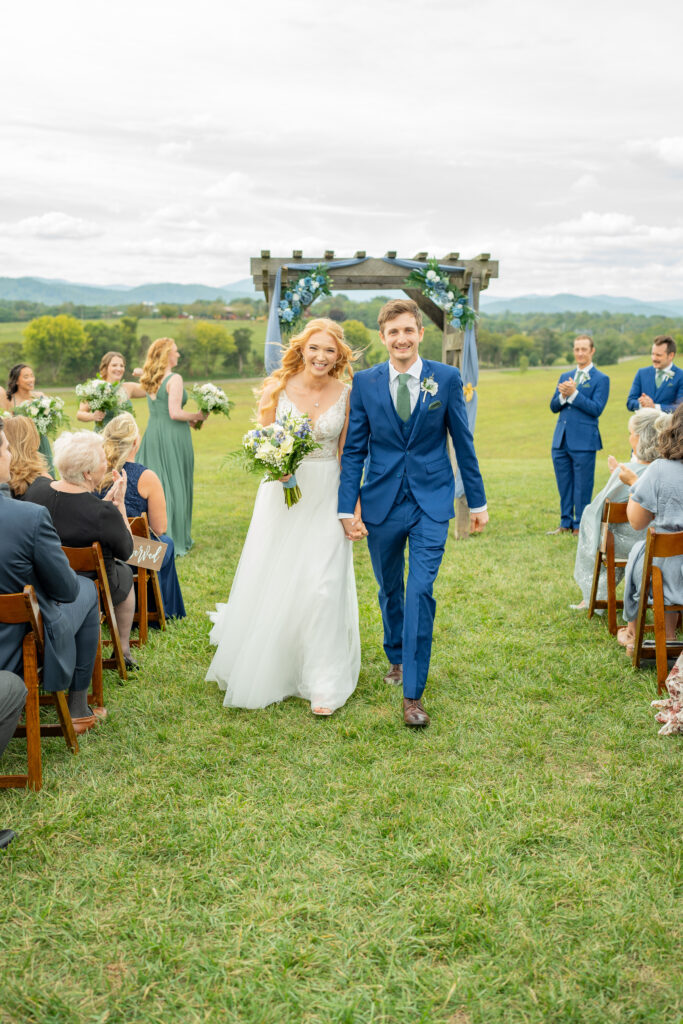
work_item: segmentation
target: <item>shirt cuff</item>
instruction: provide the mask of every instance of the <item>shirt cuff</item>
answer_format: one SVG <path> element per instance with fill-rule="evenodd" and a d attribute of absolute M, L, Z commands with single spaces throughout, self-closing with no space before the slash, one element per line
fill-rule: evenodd
<path fill-rule="evenodd" d="M 567 403 L 567 397 L 561 394 L 560 393 L 559 398 L 560 404 L 563 405 Z"/>
<path fill-rule="evenodd" d="M 348 519 L 353 519 L 355 514 L 351 513 L 338 513 L 338 518 L 339 520 Z"/>
<path fill-rule="evenodd" d="M 569 404 L 573 403 L 579 391 L 575 390 L 571 395 L 566 398 L 566 402 Z"/>
<path fill-rule="evenodd" d="M 484 511 L 487 511 L 487 505 L 477 508 L 469 508 L 470 514 L 477 514 Z"/>
<path fill-rule="evenodd" d="M 655 403 L 654 406 L 655 409 L 661 412 L 661 404 L 659 404 Z"/>

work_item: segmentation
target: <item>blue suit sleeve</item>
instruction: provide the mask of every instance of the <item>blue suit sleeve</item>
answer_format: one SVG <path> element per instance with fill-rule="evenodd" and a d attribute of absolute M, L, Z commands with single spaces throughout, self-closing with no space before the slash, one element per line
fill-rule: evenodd
<path fill-rule="evenodd" d="M 556 387 L 556 389 L 550 401 L 550 408 L 553 413 L 559 413 L 566 403 L 562 403 L 559 388 Z M 572 374 L 566 372 L 560 376 L 558 384 L 563 381 L 569 378 Z"/>
<path fill-rule="evenodd" d="M 71 568 L 61 546 L 60 539 L 53 525 L 48 511 L 45 507 L 35 506 L 40 512 L 36 522 L 33 545 L 33 567 L 36 578 L 45 596 L 54 601 L 62 603 L 69 603 L 75 600 L 79 591 L 78 578 Z"/>
<path fill-rule="evenodd" d="M 637 371 L 626 402 L 627 408 L 633 412 L 638 411 L 640 407 L 638 399 L 643 392 L 642 386 L 640 382 L 640 371 Z"/>
<path fill-rule="evenodd" d="M 574 408 L 578 409 L 585 413 L 598 419 L 604 409 L 609 396 L 609 390 L 610 384 L 609 379 L 606 375 L 601 374 L 597 381 L 594 389 L 592 398 L 588 398 L 579 388 L 573 402 Z"/>
<path fill-rule="evenodd" d="M 370 430 L 368 418 L 360 391 L 360 386 L 357 379 L 353 382 L 350 398 L 349 422 L 344 446 L 341 457 L 341 471 L 338 495 L 338 513 L 353 513 L 359 496 L 364 463 L 368 453 Z"/>
<path fill-rule="evenodd" d="M 446 416 L 448 431 L 451 437 L 469 508 L 481 508 L 486 505 L 486 496 L 474 447 L 473 437 L 469 427 L 460 373 L 456 369 L 450 383 Z"/>
<path fill-rule="evenodd" d="M 673 400 L 671 404 L 661 404 L 661 411 L 667 413 L 672 413 L 683 400 L 683 373 L 678 379 L 676 383 L 673 396 Z"/>

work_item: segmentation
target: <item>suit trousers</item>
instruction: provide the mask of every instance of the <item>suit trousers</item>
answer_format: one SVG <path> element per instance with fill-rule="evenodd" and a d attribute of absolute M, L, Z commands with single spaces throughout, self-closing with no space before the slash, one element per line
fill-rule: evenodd
<path fill-rule="evenodd" d="M 552 449 L 553 464 L 560 498 L 561 516 L 560 526 L 571 529 L 578 529 L 584 508 L 591 502 L 594 482 L 596 454 L 595 450 L 577 451 L 568 449 L 563 441 L 562 447 Z"/>
<path fill-rule="evenodd" d="M 13 735 L 17 724 L 26 702 L 27 690 L 21 678 L 12 672 L 0 671 L 0 755 L 3 752 Z"/>
<path fill-rule="evenodd" d="M 79 575 L 79 593 L 73 602 L 60 604 L 61 611 L 73 629 L 76 647 L 76 663 L 69 690 L 78 691 L 88 688 L 92 677 L 100 632 L 100 613 L 99 602 L 93 581 Z"/>
<path fill-rule="evenodd" d="M 403 691 L 406 698 L 420 699 L 424 690 L 429 670 L 436 603 L 432 596 L 433 586 L 442 561 L 448 530 L 448 522 L 437 522 L 429 518 L 410 495 L 400 495 L 382 524 L 366 523 L 368 530 L 368 546 L 375 575 L 380 587 L 379 599 L 384 631 L 384 650 L 390 663 L 403 665 Z M 408 545 L 409 559 L 407 583 L 404 579 L 406 542 Z"/>

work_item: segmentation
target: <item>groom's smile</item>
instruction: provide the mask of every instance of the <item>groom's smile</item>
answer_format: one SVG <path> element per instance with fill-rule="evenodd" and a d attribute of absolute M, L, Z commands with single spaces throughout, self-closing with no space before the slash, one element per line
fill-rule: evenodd
<path fill-rule="evenodd" d="M 418 349 L 424 333 L 424 328 L 418 328 L 414 315 L 406 312 L 399 315 L 386 322 L 380 336 L 388 352 L 390 361 L 395 368 L 401 372 L 409 369 L 418 357 Z"/>

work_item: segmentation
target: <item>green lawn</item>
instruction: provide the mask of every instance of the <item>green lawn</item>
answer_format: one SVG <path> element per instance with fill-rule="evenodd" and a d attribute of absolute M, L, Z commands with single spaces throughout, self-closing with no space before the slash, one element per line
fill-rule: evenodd
<path fill-rule="evenodd" d="M 401 725 L 399 693 L 384 685 L 379 611 L 366 547 L 355 547 L 364 662 L 357 692 L 331 720 L 317 720 L 295 699 L 259 712 L 228 711 L 216 686 L 202 681 L 210 656 L 206 609 L 226 598 L 250 517 L 256 480 L 222 461 L 246 428 L 254 402 L 248 381 L 228 385 L 237 403 L 231 421 L 214 418 L 193 438 L 197 455 L 193 552 L 178 563 L 189 618 L 152 639 L 141 656 L 142 671 L 123 687 L 107 672 L 108 723 L 84 737 L 76 759 L 56 739 L 44 741 L 45 781 L 41 794 L 9 790 L 0 794 L 0 823 L 21 834 L 3 857 L 0 944 L 3 965 L 0 1022 L 68 1022 L 231 1022 L 334 1024 L 612 1022 L 670 1024 L 683 1020 L 681 895 L 680 738 L 660 739 L 648 703 L 656 694 L 652 672 L 635 673 L 603 623 L 572 614 L 574 540 L 544 535 L 559 519 L 549 450 L 554 420 L 548 406 L 557 370 L 482 374 L 477 439 L 492 521 L 484 537 L 449 543 L 438 582 L 434 658 L 425 701 L 434 723 L 423 733 Z M 606 479 L 605 454 L 628 458 L 625 396 L 637 364 L 609 368 L 614 392 L 604 420 L 597 484 Z M 2 770 L 19 767 L 23 746 L 13 740 Z"/>

